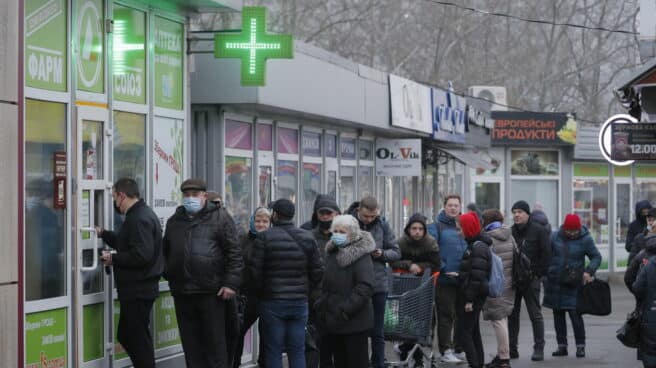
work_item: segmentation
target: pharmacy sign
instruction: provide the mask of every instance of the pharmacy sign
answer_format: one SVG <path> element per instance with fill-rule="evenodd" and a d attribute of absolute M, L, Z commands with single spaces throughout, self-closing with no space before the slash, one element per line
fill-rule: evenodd
<path fill-rule="evenodd" d="M 246 86 L 265 86 L 265 63 L 267 59 L 280 58 L 293 59 L 293 41 L 291 35 L 274 35 L 266 33 L 265 7 L 244 7 L 242 13 L 242 31 L 236 34 L 224 33 L 215 34 L 214 52 L 215 58 L 239 58 L 241 62 L 241 85 Z"/>

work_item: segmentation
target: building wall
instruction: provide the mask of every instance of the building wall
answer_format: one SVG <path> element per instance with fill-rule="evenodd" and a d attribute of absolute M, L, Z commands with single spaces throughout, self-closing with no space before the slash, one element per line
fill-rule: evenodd
<path fill-rule="evenodd" d="M 18 329 L 17 325 L 18 289 L 17 221 L 16 216 L 17 211 L 18 143 L 18 38 L 19 0 L 5 0 L 0 3 L 0 132 L 0 173 L 0 185 L 3 189 L 0 193 L 0 201 L 3 205 L 4 220 L 0 222 L 0 254 L 4 255 L 0 259 L 0 332 L 0 367 L 15 367 L 17 363 L 17 355 Z"/>

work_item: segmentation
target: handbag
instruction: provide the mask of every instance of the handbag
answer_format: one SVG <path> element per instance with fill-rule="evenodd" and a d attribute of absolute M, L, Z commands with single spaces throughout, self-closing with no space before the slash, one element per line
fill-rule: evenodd
<path fill-rule="evenodd" d="M 582 278 L 583 274 L 582 270 L 575 268 L 570 267 L 567 263 L 569 252 L 569 242 L 565 240 L 564 244 L 563 257 L 563 261 L 562 270 L 560 274 L 560 281 L 559 279 L 561 285 L 573 288 L 578 288 L 582 283 Z"/>
<path fill-rule="evenodd" d="M 642 317 L 642 309 L 639 305 L 635 310 L 627 315 L 627 318 L 623 325 L 616 331 L 616 336 L 619 341 L 624 345 L 631 348 L 638 348 L 640 344 L 641 321 Z"/>
<path fill-rule="evenodd" d="M 606 316 L 612 313 L 612 308 L 610 287 L 607 282 L 595 278 L 590 282 L 579 288 L 577 292 L 577 297 L 576 312 L 580 315 L 587 314 L 599 316 Z"/>

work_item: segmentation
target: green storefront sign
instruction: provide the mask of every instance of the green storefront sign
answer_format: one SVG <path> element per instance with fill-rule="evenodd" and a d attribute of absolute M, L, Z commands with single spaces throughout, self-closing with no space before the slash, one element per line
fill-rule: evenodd
<path fill-rule="evenodd" d="M 146 52 L 145 48 L 146 34 L 146 18 L 144 12 L 129 8 L 115 5 L 114 10 L 113 55 L 113 67 L 114 99 L 122 101 L 140 104 L 146 104 Z"/>
<path fill-rule="evenodd" d="M 77 79 L 77 89 L 90 92 L 99 93 L 104 93 L 104 53 L 103 30 L 103 5 L 102 0 L 84 0 L 77 3 L 76 14 L 77 23 L 76 26 L 77 32 L 76 43 Z"/>
<path fill-rule="evenodd" d="M 25 4 L 25 80 L 26 86 L 54 91 L 67 91 L 67 0 L 27 0 Z"/>
<path fill-rule="evenodd" d="M 154 53 L 155 75 L 155 105 L 159 107 L 182 110 L 183 104 L 183 25 L 160 17 L 155 17 L 155 42 Z"/>
<path fill-rule="evenodd" d="M 83 307 L 83 360 L 86 362 L 102 358 L 104 355 L 104 303 L 99 303 L 97 304 L 87 305 Z"/>
<path fill-rule="evenodd" d="M 26 368 L 40 368 L 44 367 L 55 368 L 62 368 L 67 366 L 67 312 L 66 308 L 53 310 L 28 314 L 27 313 L 25 321 L 26 361 Z"/>
<path fill-rule="evenodd" d="M 162 292 L 155 303 L 155 310 L 154 314 L 155 324 L 155 348 L 159 349 L 175 345 L 181 344 L 173 298 L 170 292 Z"/>

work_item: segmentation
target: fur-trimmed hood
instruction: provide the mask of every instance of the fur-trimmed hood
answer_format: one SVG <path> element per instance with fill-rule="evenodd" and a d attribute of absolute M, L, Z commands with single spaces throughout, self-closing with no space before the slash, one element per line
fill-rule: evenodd
<path fill-rule="evenodd" d="M 355 240 L 347 244 L 341 248 L 337 248 L 330 240 L 326 245 L 326 253 L 330 254 L 337 251 L 336 260 L 339 266 L 344 268 L 355 262 L 364 255 L 373 252 L 376 248 L 376 246 L 373 238 L 369 232 L 361 231 Z"/>

